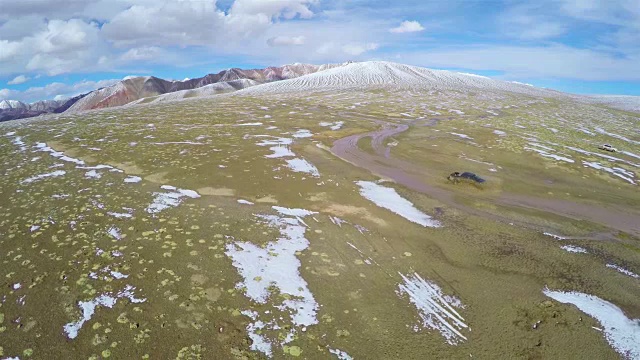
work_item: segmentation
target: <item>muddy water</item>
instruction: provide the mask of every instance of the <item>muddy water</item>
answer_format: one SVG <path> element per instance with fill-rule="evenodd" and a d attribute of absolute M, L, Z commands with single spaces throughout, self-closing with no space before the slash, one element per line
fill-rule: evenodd
<path fill-rule="evenodd" d="M 514 222 L 514 220 L 506 218 L 481 210 L 466 206 L 455 201 L 453 197 L 454 193 L 450 191 L 427 184 L 421 178 L 419 167 L 409 162 L 392 157 L 390 147 L 384 145 L 386 139 L 408 130 L 410 126 L 403 124 L 382 123 L 382 128 L 376 131 L 348 136 L 334 142 L 331 152 L 346 161 L 384 178 L 388 178 L 412 190 L 420 192 L 446 204 L 474 215 L 487 217 L 504 222 Z M 632 209 L 620 207 L 608 207 L 557 199 L 549 199 L 532 197 L 518 194 L 503 193 L 494 201 L 501 205 L 531 209 L 547 212 L 573 219 L 579 220 L 583 219 L 606 226 L 612 229 L 628 233 L 636 236 L 640 236 L 640 212 L 636 209 Z M 370 136 L 374 154 L 368 153 L 360 149 L 357 145 L 359 140 Z M 518 224 L 524 226 L 528 224 Z"/>

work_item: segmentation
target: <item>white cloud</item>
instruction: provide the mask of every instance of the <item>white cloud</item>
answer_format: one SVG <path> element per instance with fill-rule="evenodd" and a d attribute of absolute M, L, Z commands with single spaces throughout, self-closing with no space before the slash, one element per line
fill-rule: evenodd
<path fill-rule="evenodd" d="M 107 80 L 93 81 L 85 80 L 72 84 L 65 84 L 58 82 L 51 83 L 42 87 L 32 87 L 22 91 L 7 89 L 0 89 L 0 100 L 6 99 L 23 101 L 24 102 L 31 102 L 46 99 L 59 98 L 68 98 L 100 88 L 112 85 L 121 80 L 115 79 L 109 79 Z"/>
<path fill-rule="evenodd" d="M 159 58 L 163 52 L 162 48 L 151 46 L 145 47 L 133 48 L 124 53 L 120 58 L 121 60 L 125 61 L 132 61 L 153 60 Z"/>
<path fill-rule="evenodd" d="M 162 1 L 137 4 L 121 12 L 103 26 L 103 31 L 108 39 L 114 41 L 117 46 L 147 46 L 151 45 L 164 46 L 212 46 L 222 43 L 238 41 L 248 37 L 258 35 L 279 19 L 291 19 L 297 16 L 304 19 L 312 18 L 313 14 L 310 7 L 317 0 L 279 0 L 275 1 L 253 0 L 235 0 L 227 14 L 216 7 L 215 1 Z"/>
<path fill-rule="evenodd" d="M 406 33 L 423 31 L 424 27 L 417 21 L 403 21 L 399 26 L 391 29 L 389 31 L 393 33 Z"/>
<path fill-rule="evenodd" d="M 342 51 L 347 54 L 350 55 L 357 56 L 362 54 L 368 51 L 372 51 L 375 50 L 379 48 L 379 44 L 375 43 L 359 44 L 355 44 L 351 43 L 353 44 L 347 44 L 342 46 Z"/>
<path fill-rule="evenodd" d="M 24 75 L 19 75 L 7 83 L 9 85 L 15 85 L 24 83 L 30 79 L 30 78 Z"/>
<path fill-rule="evenodd" d="M 318 0 L 279 0 L 275 1 L 253 0 L 236 0 L 233 4 L 229 12 L 231 16 L 254 15 L 260 14 L 271 18 L 269 19 L 282 17 L 285 19 L 291 19 L 297 16 L 304 19 L 312 18 L 313 14 L 310 8 L 311 5 L 318 3 Z"/>
<path fill-rule="evenodd" d="M 272 37 L 267 40 L 267 44 L 270 46 L 282 46 L 303 45 L 305 42 L 305 37 L 303 36 L 297 36 L 293 37 L 289 36 L 275 36 L 277 37 Z"/>
<path fill-rule="evenodd" d="M 561 45 L 539 46 L 504 46 L 487 44 L 443 49 L 436 49 L 424 52 L 406 53 L 402 55 L 405 61 L 422 66 L 454 68 L 461 68 L 473 70 L 497 70 L 505 72 L 505 78 L 545 78 L 574 79 L 594 81 L 640 81 L 640 54 L 626 57 L 619 57 L 603 52 L 586 49 L 580 49 Z"/>
<path fill-rule="evenodd" d="M 567 19 L 560 19 L 544 12 L 546 4 L 542 3 L 526 3 L 528 4 L 519 5 L 509 8 L 504 12 L 498 15 L 498 21 L 500 31 L 510 37 L 519 38 L 525 40 L 540 40 L 553 38 L 563 34 L 568 31 Z"/>
<path fill-rule="evenodd" d="M 20 72 L 25 70 L 32 71 L 43 71 L 50 75 L 55 75 L 69 72 L 82 67 L 88 64 L 95 64 L 97 58 L 102 52 L 102 42 L 98 34 L 99 30 L 97 23 L 88 23 L 78 19 L 72 19 L 67 21 L 59 20 L 49 20 L 46 26 L 32 35 L 15 41 L 0 40 L 0 73 Z"/>

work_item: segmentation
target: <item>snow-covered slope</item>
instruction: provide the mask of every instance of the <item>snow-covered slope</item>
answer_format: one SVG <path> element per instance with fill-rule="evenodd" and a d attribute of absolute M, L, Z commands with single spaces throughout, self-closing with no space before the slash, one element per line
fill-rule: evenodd
<path fill-rule="evenodd" d="M 491 79 L 483 76 L 440 70 L 434 70 L 391 62 L 377 61 L 370 61 L 366 62 L 349 63 L 338 66 L 292 79 L 275 82 L 257 86 L 240 91 L 244 94 L 252 94 L 282 92 L 296 92 L 303 91 L 366 88 L 407 89 L 477 89 L 498 90 L 540 96 L 557 96 L 562 93 L 551 90 L 537 88 L 522 84 Z"/>
<path fill-rule="evenodd" d="M 236 91 L 249 87 L 261 84 L 262 83 L 249 79 L 240 79 L 231 81 L 215 83 L 203 86 L 198 88 L 173 92 L 160 95 L 153 97 L 145 98 L 132 102 L 126 105 L 131 105 L 163 102 L 179 100 L 189 98 L 207 96 Z"/>
<path fill-rule="evenodd" d="M 591 95 L 585 97 L 587 102 L 603 104 L 615 108 L 635 112 L 640 112 L 640 96 L 616 95 Z"/>
<path fill-rule="evenodd" d="M 3 100 L 1 101 L 0 102 L 0 109 L 6 110 L 7 109 L 28 109 L 28 105 L 20 101 L 14 100 Z"/>

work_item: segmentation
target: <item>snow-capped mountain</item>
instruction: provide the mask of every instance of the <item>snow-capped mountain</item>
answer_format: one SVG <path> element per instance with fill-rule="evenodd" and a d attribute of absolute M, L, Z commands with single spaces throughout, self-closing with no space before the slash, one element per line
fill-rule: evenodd
<path fill-rule="evenodd" d="M 385 61 L 369 61 L 363 62 L 346 63 L 302 76 L 287 80 L 262 85 L 243 90 L 247 94 L 289 92 L 316 91 L 365 88 L 379 88 L 393 90 L 402 89 L 455 90 L 484 89 L 526 94 L 536 96 L 557 96 L 562 93 L 552 90 L 538 88 L 524 84 L 497 80 L 478 75 L 442 70 L 435 70 Z"/>
<path fill-rule="evenodd" d="M 571 97 L 578 101 L 604 103 L 609 106 L 634 111 L 640 111 L 640 97 L 624 97 L 620 96 L 592 97 L 564 93 L 517 82 L 497 80 L 478 75 L 444 70 L 436 70 L 384 61 L 368 61 L 337 64 L 314 65 L 297 63 L 276 67 L 246 70 L 232 68 L 198 78 L 181 80 L 166 80 L 151 76 L 139 77 L 127 77 L 114 85 L 96 90 L 64 101 L 47 100 L 29 104 L 13 100 L 0 100 L 0 121 L 36 116 L 45 113 L 77 112 L 88 110 L 135 104 L 167 101 L 237 91 L 241 94 L 270 94 L 298 92 L 372 88 L 378 88 L 390 90 L 479 90 L 508 92 L 540 97 Z"/>
<path fill-rule="evenodd" d="M 177 99 L 186 96 L 200 96 L 238 90 L 250 86 L 293 78 L 321 71 L 338 65 L 313 65 L 296 63 L 279 67 L 270 67 L 263 69 L 244 70 L 237 68 L 231 68 L 215 74 L 209 74 L 203 77 L 179 81 L 169 81 L 151 76 L 127 78 L 111 86 L 93 92 L 73 105 L 67 112 L 73 112 L 124 105 L 140 99 L 168 94 L 157 100 Z M 223 84 L 216 86 L 208 86 L 213 84 Z M 188 90 L 200 89 L 194 92 Z"/>
<path fill-rule="evenodd" d="M 40 101 L 29 104 L 15 100 L 2 100 L 0 103 L 0 121 L 3 121 L 22 118 L 37 116 L 44 113 L 53 113 L 67 102 L 69 100 L 63 100 L 59 101 L 53 100 L 48 100 Z"/>

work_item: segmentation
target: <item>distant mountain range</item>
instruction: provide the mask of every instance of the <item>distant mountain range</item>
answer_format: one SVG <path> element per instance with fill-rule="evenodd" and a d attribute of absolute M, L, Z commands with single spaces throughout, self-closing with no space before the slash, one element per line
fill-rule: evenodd
<path fill-rule="evenodd" d="M 367 62 L 320 65 L 313 65 L 296 63 L 279 67 L 268 67 L 264 69 L 243 70 L 238 68 L 233 68 L 199 78 L 176 81 L 166 80 L 151 76 L 141 77 L 128 77 L 110 86 L 102 88 L 62 101 L 48 100 L 27 104 L 12 100 L 0 100 L 0 121 L 24 118 L 53 113 L 70 113 L 125 105 L 158 102 L 237 91 L 250 88 L 242 92 L 249 94 L 356 89 L 375 87 L 387 89 L 412 89 L 451 90 L 472 89 L 482 91 L 502 91 L 540 97 L 566 96 L 582 102 L 603 104 L 628 111 L 640 111 L 640 96 L 589 96 L 569 94 L 549 89 L 538 88 L 527 84 L 497 80 L 478 75 L 441 70 L 435 70 L 383 61 L 367 61 Z"/>
<path fill-rule="evenodd" d="M 244 88 L 269 82 L 290 79 L 341 65 L 313 65 L 296 63 L 277 67 L 269 67 L 262 69 L 243 70 L 238 68 L 233 68 L 199 78 L 177 81 L 166 80 L 152 76 L 138 77 L 128 77 L 113 85 L 95 90 L 66 100 L 48 100 L 40 101 L 29 104 L 14 100 L 0 100 L 0 121 L 4 121 L 32 117 L 44 114 L 68 112 L 66 113 L 119 106 L 143 99 L 157 97 L 161 95 L 176 93 L 171 96 L 167 96 L 158 100 L 214 94 L 239 90 Z"/>

